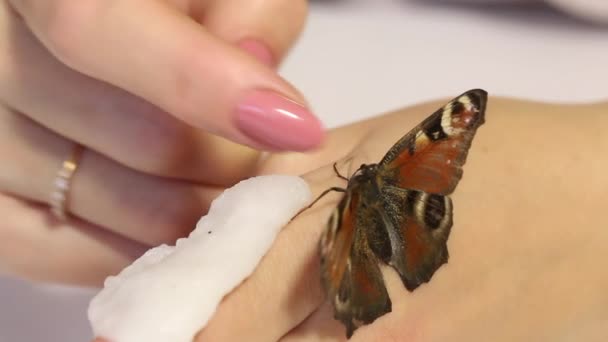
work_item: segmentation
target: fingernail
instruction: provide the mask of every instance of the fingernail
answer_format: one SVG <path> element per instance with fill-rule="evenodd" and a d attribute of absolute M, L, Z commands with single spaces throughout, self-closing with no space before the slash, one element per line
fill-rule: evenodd
<path fill-rule="evenodd" d="M 266 65 L 270 67 L 275 67 L 276 63 L 273 55 L 270 49 L 266 45 L 259 41 L 254 39 L 243 39 L 238 45 L 244 50 L 253 56 L 261 62 Z"/>
<path fill-rule="evenodd" d="M 275 150 L 303 151 L 309 150 L 321 144 L 324 134 L 322 125 L 319 121 L 306 107 L 275 92 L 267 90 L 256 90 L 246 94 L 237 108 L 237 125 L 242 133 L 263 146 Z"/>

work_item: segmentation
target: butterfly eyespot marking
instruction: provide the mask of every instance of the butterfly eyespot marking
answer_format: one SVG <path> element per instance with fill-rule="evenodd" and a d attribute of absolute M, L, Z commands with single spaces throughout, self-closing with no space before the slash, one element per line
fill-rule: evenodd
<path fill-rule="evenodd" d="M 415 153 L 417 147 L 420 146 L 427 144 L 430 139 L 424 131 L 419 131 L 416 135 L 415 142 L 412 154 Z"/>
<path fill-rule="evenodd" d="M 348 303 L 351 296 L 350 289 L 348 286 L 341 286 L 338 290 L 338 294 L 336 297 L 336 303 L 340 305 L 341 306 L 346 306 Z M 350 259 L 347 261 L 346 268 L 345 273 L 346 273 L 350 274 L 352 270 L 352 265 Z"/>
<path fill-rule="evenodd" d="M 408 194 L 408 197 L 413 200 L 413 212 L 417 221 L 421 224 L 433 231 L 437 231 L 441 230 L 450 224 L 452 207 L 451 200 L 446 196 L 425 193 L 423 192 L 414 192 L 415 195 Z"/>
<path fill-rule="evenodd" d="M 333 237 L 334 234 L 335 235 L 338 229 L 339 225 L 340 217 L 340 213 L 338 210 L 334 210 L 330 218 L 329 225 L 330 228 L 329 231 Z"/>
<path fill-rule="evenodd" d="M 321 243 L 322 249 L 325 251 L 330 250 L 333 246 L 335 240 L 335 236 L 339 227 L 339 217 L 340 213 L 338 210 L 334 210 L 328 222 L 328 229 L 323 233 Z"/>
<path fill-rule="evenodd" d="M 428 195 L 427 193 L 422 192 L 418 192 L 415 197 L 414 208 L 414 213 L 416 218 L 418 222 L 424 223 L 424 221 L 426 202 Z"/>
<path fill-rule="evenodd" d="M 460 114 L 464 111 L 465 107 L 464 103 L 459 102 L 455 102 L 447 105 L 443 110 L 440 119 L 440 127 L 446 137 L 454 136 L 463 132 L 465 130 L 462 128 L 456 128 L 453 124 L 460 122 Z M 469 118 L 465 118 L 465 123 L 466 123 Z"/>
<path fill-rule="evenodd" d="M 350 295 L 347 287 L 341 287 L 339 291 L 338 296 L 337 298 L 339 303 L 347 303 L 348 300 Z"/>
<path fill-rule="evenodd" d="M 451 116 L 449 108 L 446 107 L 443 112 L 442 116 L 438 116 L 432 120 L 428 123 L 427 127 L 423 128 L 420 132 L 425 135 L 432 141 L 435 141 L 447 138 L 452 132 L 452 127 L 450 121 Z"/>
<path fill-rule="evenodd" d="M 433 230 L 439 228 L 446 214 L 446 204 L 444 200 L 444 196 L 431 194 L 426 197 L 426 202 L 424 208 L 424 212 L 423 221 L 426 225 L 428 227 Z"/>
<path fill-rule="evenodd" d="M 472 101 L 471 100 L 470 95 L 464 95 L 460 97 L 459 97 L 457 101 L 460 103 L 461 103 L 467 107 L 468 109 L 472 105 Z"/>
<path fill-rule="evenodd" d="M 459 121 L 460 114 L 465 110 L 465 106 L 464 104 L 460 102 L 455 102 L 451 107 L 452 122 L 457 122 L 458 119 Z"/>

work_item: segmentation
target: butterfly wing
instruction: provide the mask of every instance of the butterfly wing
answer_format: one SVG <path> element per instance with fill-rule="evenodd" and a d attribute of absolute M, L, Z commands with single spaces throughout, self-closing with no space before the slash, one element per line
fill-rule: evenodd
<path fill-rule="evenodd" d="M 323 285 L 332 301 L 340 287 L 348 262 L 353 246 L 356 228 L 355 215 L 360 198 L 358 193 L 348 190 L 334 210 L 321 237 L 320 244 L 321 276 Z"/>
<path fill-rule="evenodd" d="M 383 201 L 384 210 L 380 211 L 391 244 L 391 255 L 382 259 L 397 270 L 406 288 L 411 291 L 423 283 L 429 281 L 438 268 L 448 260 L 447 240 L 452 226 L 452 202 L 447 195 L 453 192 L 462 176 L 462 169 L 477 128 L 484 123 L 487 94 L 484 90 L 471 90 L 459 96 L 434 113 L 395 144 L 379 164 L 377 178 Z"/>
<path fill-rule="evenodd" d="M 452 225 L 452 203 L 449 197 L 415 190 L 408 190 L 388 186 L 381 191 L 384 199 L 384 209 L 381 213 L 390 243 L 390 256 L 386 256 L 386 251 L 382 254 L 375 250 L 376 255 L 383 255 L 383 260 L 397 270 L 406 288 L 411 291 L 415 289 L 421 284 L 429 281 L 438 268 L 448 261 L 447 242 Z"/>
<path fill-rule="evenodd" d="M 351 189 L 346 194 L 336 209 L 321 240 L 321 275 L 322 283 L 334 308 L 335 318 L 343 322 L 347 330 L 347 337 L 351 336 L 356 329 L 362 325 L 371 323 L 378 317 L 391 311 L 391 304 L 379 266 L 379 261 L 370 248 L 369 236 L 365 233 L 370 229 L 377 231 L 383 230 L 379 217 L 369 206 L 363 206 L 365 193 L 361 191 L 355 191 Z M 376 245 L 381 243 L 382 236 L 378 236 L 375 241 Z M 384 244 L 390 247 L 385 237 Z"/>
<path fill-rule="evenodd" d="M 407 189 L 413 189 L 435 194 L 447 195 L 452 193 L 462 176 L 462 169 L 477 128 L 484 123 L 487 93 L 479 88 L 462 94 L 434 113 L 401 139 L 392 147 L 379 164 L 379 172 L 384 183 Z"/>
<path fill-rule="evenodd" d="M 321 243 L 321 265 L 322 283 L 334 308 L 335 318 L 343 322 L 347 330 L 347 337 L 351 336 L 358 327 L 371 323 L 377 318 L 391 311 L 392 307 L 379 266 L 380 260 L 396 269 L 407 289 L 412 291 L 422 283 L 429 281 L 437 269 L 447 261 L 448 253 L 446 244 L 452 224 L 452 206 L 450 197 L 413 190 L 408 190 L 389 186 L 384 188 L 380 198 L 371 198 L 368 191 L 348 191 L 333 214 Z"/>

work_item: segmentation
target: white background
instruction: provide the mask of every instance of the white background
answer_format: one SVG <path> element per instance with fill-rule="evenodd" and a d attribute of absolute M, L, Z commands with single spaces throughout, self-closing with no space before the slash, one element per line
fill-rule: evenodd
<path fill-rule="evenodd" d="M 494 94 L 563 102 L 608 99 L 608 27 L 589 25 L 542 6 L 481 5 L 481 0 L 475 5 L 433 4 L 428 1 L 413 2 L 404 0 L 336 0 L 314 2 L 311 6 L 311 16 L 305 34 L 282 69 L 285 76 L 303 91 L 326 126 L 333 127 L 418 102 L 442 96 L 454 96 L 470 88 L 481 87 Z M 81 342 L 91 338 L 85 313 L 92 291 L 54 287 L 37 287 L 17 280 L 0 278 L 0 342 L 42 341 Z"/>

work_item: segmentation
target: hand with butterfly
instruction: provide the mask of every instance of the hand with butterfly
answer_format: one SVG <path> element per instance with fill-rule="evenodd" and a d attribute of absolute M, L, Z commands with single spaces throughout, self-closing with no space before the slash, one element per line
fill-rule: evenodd
<path fill-rule="evenodd" d="M 608 273 L 601 262 L 607 258 L 608 220 L 602 213 L 607 200 L 608 138 L 602 131 L 608 124 L 608 103 L 589 105 L 557 105 L 491 98 L 488 103 L 486 122 L 478 131 L 471 146 L 461 182 L 444 168 L 435 180 L 456 180 L 458 186 L 450 201 L 453 218 L 447 249 L 450 260 L 441 255 L 430 267 L 430 275 L 410 269 L 403 274 L 395 259 L 397 253 L 387 253 L 386 262 L 377 256 L 375 247 L 372 252 L 343 237 L 339 241 L 347 244 L 357 252 L 343 255 L 333 263 L 346 268 L 352 276 L 339 278 L 333 292 L 321 282 L 323 272 L 330 269 L 320 261 L 319 238 L 336 230 L 334 209 L 362 208 L 339 203 L 345 193 L 328 195 L 298 216 L 283 230 L 252 276 L 226 297 L 212 320 L 198 335 L 197 341 L 239 341 L 245 336 L 252 341 L 345 341 L 349 321 L 355 329 L 351 341 L 552 341 L 572 336 L 579 340 L 602 340 L 606 337 Z M 351 178 L 361 164 L 377 163 L 392 145 L 427 115 L 440 107 L 442 103 L 430 103 L 406 109 L 332 131 L 325 149 L 310 155 L 280 154 L 271 156 L 263 167 L 266 173 L 303 173 L 317 195 L 331 187 L 346 188 L 346 181 L 337 176 L 332 165 L 343 175 Z M 443 251 L 443 244 L 407 244 L 417 236 L 423 237 L 433 219 L 416 212 L 416 207 L 432 203 L 427 200 L 414 202 L 410 220 L 422 222 L 411 235 L 404 231 L 405 257 L 426 256 L 425 247 Z M 414 148 L 406 159 L 411 161 L 416 152 L 432 146 L 434 132 L 446 132 L 446 123 L 441 128 L 429 129 L 423 134 L 414 134 Z M 458 155 L 446 158 L 448 152 L 435 145 L 441 155 L 421 157 L 414 164 L 419 168 L 446 159 L 457 161 Z M 338 233 L 350 230 L 348 216 L 342 214 Z M 366 312 L 379 314 L 373 323 L 365 325 Z M 418 175 L 410 172 L 409 186 L 415 189 Z M 386 310 L 386 297 L 382 295 L 384 287 L 391 301 L 390 310 Z M 395 237 L 380 239 L 392 247 Z M 382 287 L 376 275 L 377 270 L 383 274 Z M 408 291 L 408 276 L 412 277 L 412 292 Z M 429 168 L 427 175 L 438 170 Z"/>

